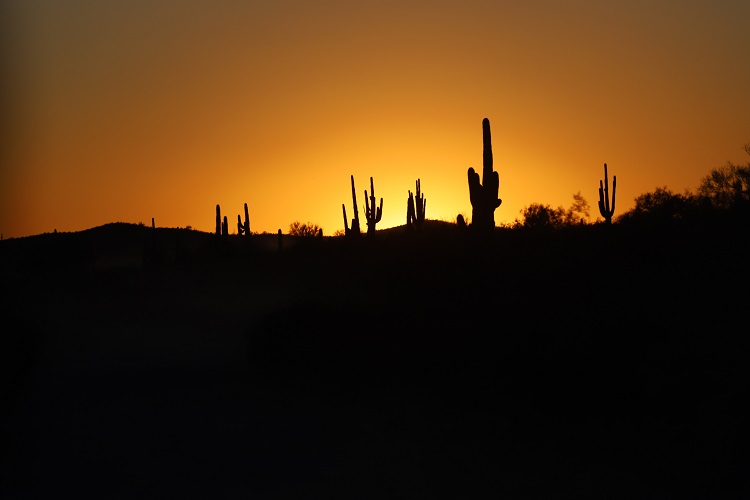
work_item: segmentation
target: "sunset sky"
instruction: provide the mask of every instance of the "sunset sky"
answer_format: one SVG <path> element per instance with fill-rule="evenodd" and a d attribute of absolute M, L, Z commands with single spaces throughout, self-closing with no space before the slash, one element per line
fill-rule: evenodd
<path fill-rule="evenodd" d="M 743 164 L 750 160 L 742 147 L 750 141 L 750 5 L 747 0 L 615 1 L 389 1 L 7 0 L 2 3 L 3 135 L 0 180 L 0 231 L 5 239 L 56 231 L 79 231 L 111 222 L 131 222 L 214 231 L 216 203 L 235 232 L 237 216 L 248 203 L 252 232 L 286 232 L 293 221 L 317 223 L 327 236 L 343 228 L 342 203 L 352 218 L 350 175 L 354 175 L 361 219 L 370 176 L 374 178 L 375 196 L 384 200 L 381 229 L 405 224 L 407 196 L 420 178 L 429 219 L 455 220 L 457 214 L 471 215 L 466 169 L 482 167 L 482 118 L 491 122 L 495 168 L 499 173 L 501 206 L 495 211 L 496 224 L 512 222 L 532 202 L 568 208 L 579 191 L 589 203 L 592 222 L 598 217 L 597 190 L 605 162 L 617 181 L 616 216 L 633 207 L 635 197 L 663 186 L 677 193 L 696 189 L 705 174 L 729 161 Z"/>

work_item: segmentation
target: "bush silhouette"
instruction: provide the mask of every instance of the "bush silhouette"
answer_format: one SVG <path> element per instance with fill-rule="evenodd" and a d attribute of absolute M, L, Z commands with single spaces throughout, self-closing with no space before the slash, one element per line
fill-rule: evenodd
<path fill-rule="evenodd" d="M 319 236 L 322 230 L 317 224 L 309 223 L 311 222 L 303 223 L 297 221 L 290 223 L 289 230 L 289 236 L 312 237 Z"/>
<path fill-rule="evenodd" d="M 714 208 L 721 209 L 726 209 L 747 206 L 750 201 L 750 163 L 740 166 L 729 163 L 729 164 L 711 170 L 709 174 L 704 177 L 698 190 L 698 196 L 707 199 Z"/>

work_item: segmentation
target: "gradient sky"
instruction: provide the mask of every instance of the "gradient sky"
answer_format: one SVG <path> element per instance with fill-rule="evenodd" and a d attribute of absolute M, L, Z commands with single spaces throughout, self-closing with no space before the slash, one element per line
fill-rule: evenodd
<path fill-rule="evenodd" d="M 214 231 L 217 202 L 236 232 L 236 219 L 247 202 L 253 232 L 286 232 L 293 221 L 317 223 L 327 236 L 343 229 L 342 202 L 351 218 L 350 174 L 355 176 L 361 218 L 370 176 L 374 178 L 376 197 L 385 199 L 380 229 L 405 224 L 407 195 L 419 177 L 427 202 L 427 218 L 448 220 L 471 215 L 466 170 L 482 164 L 482 118 L 490 118 L 495 166 L 499 173 L 501 206 L 495 211 L 496 224 L 512 222 L 532 202 L 569 207 L 578 191 L 591 205 L 591 221 L 597 219 L 597 191 L 605 163 L 618 180 L 616 216 L 633 207 L 635 197 L 665 185 L 676 193 L 695 189 L 710 170 L 728 163 L 747 163 L 743 146 L 750 141 L 750 1 L 675 1 L 390 1 L 6 0 L 2 3 L 3 139 L 0 178 L 0 231 L 5 238 L 59 231 L 79 231 L 111 222 L 131 222 Z"/>

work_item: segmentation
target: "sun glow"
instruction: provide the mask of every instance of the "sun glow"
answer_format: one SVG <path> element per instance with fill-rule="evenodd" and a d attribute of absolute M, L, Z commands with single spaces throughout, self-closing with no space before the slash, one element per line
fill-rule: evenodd
<path fill-rule="evenodd" d="M 604 162 L 618 178 L 618 213 L 630 209 L 636 196 L 666 185 L 677 192 L 695 188 L 708 171 L 729 161 L 744 162 L 750 101 L 746 89 L 750 67 L 739 64 L 750 39 L 740 20 L 750 17 L 747 1 L 716 7 L 691 3 L 674 12 L 664 6 L 627 4 L 606 7 L 592 1 L 540 9 L 497 2 L 440 3 L 423 10 L 395 1 L 355 7 L 346 2 L 273 4 L 216 2 L 209 8 L 192 1 L 119 7 L 79 0 L 70 5 L 44 0 L 42 9 L 20 1 L 8 8 L 8 83 L 13 137 L 1 172 L 0 229 L 4 237 L 84 229 L 111 221 L 140 222 L 213 231 L 215 204 L 235 217 L 247 202 L 253 231 L 274 233 L 295 221 L 317 223 L 327 235 L 343 228 L 342 203 L 351 211 L 350 175 L 355 177 L 360 216 L 364 218 L 364 193 L 372 176 L 377 200 L 383 199 L 382 229 L 405 224 L 407 195 L 419 178 L 427 201 L 427 218 L 448 220 L 471 213 L 466 173 L 468 167 L 482 168 L 481 120 L 491 120 L 495 169 L 499 173 L 501 206 L 495 211 L 496 224 L 510 223 L 532 202 L 568 207 L 578 191 L 594 207 Z"/>

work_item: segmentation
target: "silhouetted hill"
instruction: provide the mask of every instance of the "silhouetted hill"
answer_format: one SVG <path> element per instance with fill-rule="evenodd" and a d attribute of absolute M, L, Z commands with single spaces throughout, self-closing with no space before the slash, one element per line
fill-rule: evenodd
<path fill-rule="evenodd" d="M 64 496 L 130 497 L 135 496 L 306 498 L 460 497 L 737 498 L 747 494 L 747 432 L 741 407 L 748 394 L 746 315 L 748 301 L 747 228 L 737 223 L 579 226 L 556 230 L 499 229 L 481 238 L 446 222 L 427 221 L 419 234 L 400 227 L 378 231 L 374 238 L 299 238 L 264 235 L 219 237 L 198 231 L 114 223 L 76 233 L 49 234 L 0 241 L 4 294 L 2 348 L 4 401 L 2 483 L 10 498 Z"/>

